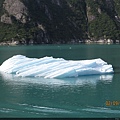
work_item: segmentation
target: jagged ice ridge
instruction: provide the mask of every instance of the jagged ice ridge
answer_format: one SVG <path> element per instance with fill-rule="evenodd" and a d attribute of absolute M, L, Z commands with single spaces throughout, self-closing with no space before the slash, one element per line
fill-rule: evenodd
<path fill-rule="evenodd" d="M 84 75 L 104 74 L 112 73 L 114 72 L 112 66 L 113 65 L 111 65 L 99 58 L 98 59 L 86 60 L 75 60 L 77 61 L 71 60 L 66 60 L 62 58 L 58 58 L 48 57 L 47 56 L 42 58 L 29 58 L 25 56 L 21 55 L 16 55 L 12 57 L 3 62 L 1 66 L 0 67 L 0 71 L 3 72 L 11 74 L 15 74 L 16 76 L 27 77 L 36 77 L 53 78 L 61 78 L 72 77 L 76 77 Z"/>

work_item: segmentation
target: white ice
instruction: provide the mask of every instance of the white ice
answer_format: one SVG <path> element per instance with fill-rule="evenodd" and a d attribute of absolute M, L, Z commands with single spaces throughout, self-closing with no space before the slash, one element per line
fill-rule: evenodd
<path fill-rule="evenodd" d="M 27 77 L 36 77 L 53 78 L 61 78 L 76 77 L 84 75 L 105 74 L 112 73 L 114 72 L 112 66 L 113 65 L 111 65 L 99 58 L 98 59 L 86 60 L 75 60 L 77 61 L 71 60 L 66 60 L 62 58 L 45 57 L 41 58 L 29 58 L 25 56 L 21 55 L 16 55 L 12 57 L 3 62 L 3 63 L 0 67 L 0 71 L 11 74 L 16 74 L 16 76 Z"/>

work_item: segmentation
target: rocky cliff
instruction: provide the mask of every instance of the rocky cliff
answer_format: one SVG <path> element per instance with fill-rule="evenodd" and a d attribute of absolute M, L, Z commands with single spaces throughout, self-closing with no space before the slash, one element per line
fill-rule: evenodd
<path fill-rule="evenodd" d="M 93 41 L 96 40 L 103 39 L 107 40 L 108 39 L 112 39 L 113 41 L 118 40 L 120 40 L 120 1 L 118 0 L 1 0 L 0 3 L 0 19 L 1 17 L 0 26 L 0 41 L 9 41 L 7 40 L 15 41 L 19 41 L 20 43 L 27 44 L 37 44 L 46 43 L 50 44 L 55 43 L 60 43 L 83 42 L 87 39 L 89 39 Z"/>

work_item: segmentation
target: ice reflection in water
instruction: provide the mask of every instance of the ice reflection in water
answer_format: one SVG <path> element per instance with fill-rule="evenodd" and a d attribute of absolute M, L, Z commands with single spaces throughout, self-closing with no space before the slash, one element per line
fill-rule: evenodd
<path fill-rule="evenodd" d="M 82 76 L 75 78 L 66 78 L 56 79 L 44 78 L 40 77 L 42 78 L 26 77 L 17 77 L 13 74 L 9 74 L 1 72 L 2 73 L 0 73 L 3 79 L 8 82 L 12 82 L 16 83 L 15 82 L 19 84 L 22 83 L 27 83 L 25 84 L 30 83 L 39 84 L 43 85 L 41 84 L 50 85 L 59 85 L 57 86 L 66 85 L 79 85 L 83 86 L 87 84 L 95 86 L 96 85 L 98 81 L 103 81 L 107 83 L 113 82 L 112 81 L 114 75 L 113 74 L 97 75 Z"/>

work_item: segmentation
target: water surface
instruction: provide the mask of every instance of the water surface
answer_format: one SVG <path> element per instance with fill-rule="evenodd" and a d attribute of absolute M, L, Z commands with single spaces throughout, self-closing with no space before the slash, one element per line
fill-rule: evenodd
<path fill-rule="evenodd" d="M 119 95 L 120 87 L 120 65 L 119 63 L 120 59 L 120 55 L 119 53 L 120 49 L 120 45 L 43 45 L 39 46 L 12 46 L 14 47 L 6 46 L 0 46 L 0 65 L 5 60 L 14 55 L 20 54 L 29 57 L 36 57 L 38 58 L 46 56 L 50 56 L 62 58 L 66 59 L 77 60 L 89 59 L 100 58 L 108 63 L 113 65 L 115 73 L 114 74 L 102 75 L 83 76 L 76 78 L 52 79 L 37 78 L 29 77 L 23 78 L 3 73 L 0 73 L 0 117 L 3 118 L 9 117 L 10 118 L 32 118 L 30 117 L 37 118 L 44 118 L 42 117 L 51 118 L 57 117 L 59 118 L 63 117 L 64 118 L 94 118 L 92 117 L 109 118 L 120 117 L 120 93 Z"/>

